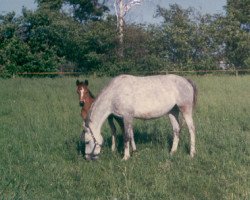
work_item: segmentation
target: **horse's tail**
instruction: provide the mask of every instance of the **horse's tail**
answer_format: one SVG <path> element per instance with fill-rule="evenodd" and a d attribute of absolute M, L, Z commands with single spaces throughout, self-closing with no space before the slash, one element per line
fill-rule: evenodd
<path fill-rule="evenodd" d="M 188 79 L 187 79 L 190 84 L 192 85 L 193 89 L 193 108 L 196 106 L 197 102 L 198 89 L 197 89 L 196 85 L 192 80 Z"/>

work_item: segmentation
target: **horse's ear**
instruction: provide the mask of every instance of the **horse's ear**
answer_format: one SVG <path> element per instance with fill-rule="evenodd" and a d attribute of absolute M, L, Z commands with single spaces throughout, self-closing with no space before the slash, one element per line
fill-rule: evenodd
<path fill-rule="evenodd" d="M 84 80 L 86 81 L 84 82 L 87 87 L 89 83 L 88 84 L 88 80 Z"/>
<path fill-rule="evenodd" d="M 80 81 L 78 79 L 76 82 L 77 87 L 79 85 Z"/>

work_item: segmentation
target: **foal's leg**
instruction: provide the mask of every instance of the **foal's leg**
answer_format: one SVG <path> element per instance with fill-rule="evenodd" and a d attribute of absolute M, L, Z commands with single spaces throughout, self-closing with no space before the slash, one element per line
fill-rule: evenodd
<path fill-rule="evenodd" d="M 133 135 L 132 118 L 124 118 L 124 128 L 125 132 L 124 137 L 124 155 L 123 160 L 128 160 L 130 157 L 129 145 L 131 140 L 131 136 Z"/>
<path fill-rule="evenodd" d="M 84 136 L 85 124 L 85 120 L 83 120 L 82 126 L 83 130 L 80 135 L 80 141 L 84 142 Z"/>
<path fill-rule="evenodd" d="M 111 114 L 108 118 L 108 122 L 111 129 L 112 135 L 112 149 L 111 147 L 112 151 L 115 151 L 116 147 L 116 128 L 113 120 L 114 118 Z"/>
<path fill-rule="evenodd" d="M 170 121 L 172 125 L 173 131 L 173 141 L 171 150 L 170 154 L 173 155 L 177 150 L 178 144 L 179 142 L 180 128 L 178 117 L 179 115 L 179 110 L 177 107 L 176 109 L 174 108 L 169 114 Z"/>
<path fill-rule="evenodd" d="M 190 136 L 190 156 L 193 157 L 194 157 L 195 153 L 196 153 L 195 146 L 195 128 L 192 116 L 192 107 L 186 108 L 188 107 L 186 107 L 182 109 L 183 116 L 185 120 L 189 130 Z"/>

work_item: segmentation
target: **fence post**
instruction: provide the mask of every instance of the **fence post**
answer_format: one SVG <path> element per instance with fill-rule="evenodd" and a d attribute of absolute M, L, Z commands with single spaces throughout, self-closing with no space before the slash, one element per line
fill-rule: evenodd
<path fill-rule="evenodd" d="M 238 71 L 239 70 L 235 69 L 235 74 L 236 78 L 238 75 Z"/>

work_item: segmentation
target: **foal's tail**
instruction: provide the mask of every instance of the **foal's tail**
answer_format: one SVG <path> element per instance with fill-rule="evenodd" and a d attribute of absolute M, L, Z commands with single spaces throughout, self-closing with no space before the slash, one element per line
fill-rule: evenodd
<path fill-rule="evenodd" d="M 194 109 L 197 103 L 197 100 L 198 90 L 195 83 L 191 80 L 189 79 L 186 80 L 192 85 L 194 93 L 193 94 L 193 107 Z"/>

